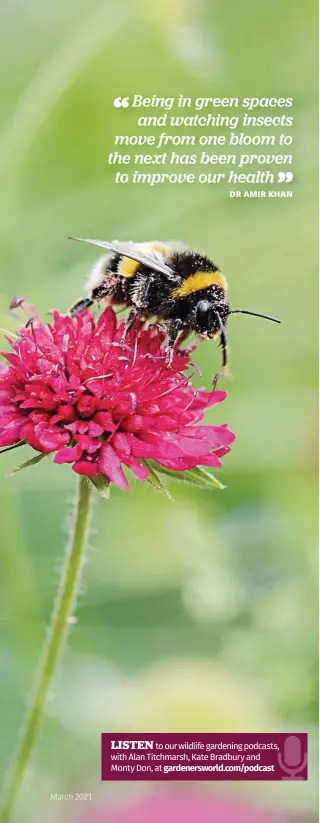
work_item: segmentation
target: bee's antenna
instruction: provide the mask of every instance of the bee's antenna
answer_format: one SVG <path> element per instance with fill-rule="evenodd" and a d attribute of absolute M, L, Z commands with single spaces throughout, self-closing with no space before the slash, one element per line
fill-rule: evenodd
<path fill-rule="evenodd" d="M 282 321 L 278 319 L 270 316 L 254 312 L 248 310 L 236 309 L 237 310 L 232 310 L 228 313 L 231 314 L 240 313 L 258 317 L 280 324 L 281 322 Z"/>

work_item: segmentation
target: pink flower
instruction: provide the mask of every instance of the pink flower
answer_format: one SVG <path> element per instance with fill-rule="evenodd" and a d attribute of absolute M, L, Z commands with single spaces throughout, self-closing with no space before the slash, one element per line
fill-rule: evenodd
<path fill-rule="evenodd" d="M 34 318 L 20 331 L 17 341 L 10 340 L 11 352 L 3 353 L 10 366 L 0 371 L 0 446 L 8 446 L 24 441 L 40 453 L 55 452 L 54 463 L 70 463 L 74 472 L 93 478 L 102 475 L 125 491 L 130 488 L 122 467 L 126 467 L 143 482 L 148 476 L 148 458 L 166 468 L 181 471 L 199 466 L 220 467 L 221 457 L 229 451 L 235 435 L 224 425 L 201 425 L 205 409 L 225 399 L 225 391 L 194 391 L 189 379 L 181 373 L 190 365 L 190 353 L 175 351 L 171 371 L 166 367 L 163 349 L 164 336 L 155 325 L 145 328 L 137 321 L 122 344 L 124 324 L 118 322 L 114 312 L 109 306 L 97 320 L 87 311 L 72 318 L 54 311 L 52 323 L 45 324 Z"/>
<path fill-rule="evenodd" d="M 254 807 L 239 799 L 219 799 L 209 794 L 202 794 L 185 789 L 177 792 L 159 791 L 139 800 L 128 802 L 120 809 L 105 803 L 104 807 L 88 810 L 81 816 L 75 818 L 75 823 L 109 823 L 112 819 L 112 823 L 179 823 L 222 823 L 289 823 L 290 818 L 286 815 L 282 815 Z"/>

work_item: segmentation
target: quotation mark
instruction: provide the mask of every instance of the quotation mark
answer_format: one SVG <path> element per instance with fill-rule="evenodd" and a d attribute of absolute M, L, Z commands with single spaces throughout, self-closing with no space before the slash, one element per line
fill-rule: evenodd
<path fill-rule="evenodd" d="M 292 172 L 281 172 L 279 173 L 278 174 L 278 182 L 290 182 L 293 180 L 293 176 Z"/>
<path fill-rule="evenodd" d="M 125 98 L 118 97 L 114 99 L 113 103 L 116 108 L 124 107 L 125 108 L 129 107 L 129 97 L 123 97 Z"/>

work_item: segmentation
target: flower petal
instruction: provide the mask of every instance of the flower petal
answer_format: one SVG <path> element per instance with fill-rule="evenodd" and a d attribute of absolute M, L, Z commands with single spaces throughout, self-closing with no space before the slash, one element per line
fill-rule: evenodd
<path fill-rule="evenodd" d="M 124 491 L 129 491 L 130 487 L 121 467 L 121 463 L 119 457 L 110 444 L 104 444 L 101 449 L 99 456 L 98 463 L 100 471 L 111 481 L 121 489 Z"/>
<path fill-rule="evenodd" d="M 24 427 L 24 436 L 28 443 L 35 449 L 44 453 L 48 453 L 68 444 L 70 437 L 70 433 L 54 426 L 47 425 L 46 423 L 40 423 L 36 425 L 29 423 Z"/>
<path fill-rule="evenodd" d="M 72 465 L 72 470 L 78 474 L 89 477 L 93 477 L 97 475 L 98 469 L 97 463 L 90 462 L 85 460 L 78 460 Z"/>
<path fill-rule="evenodd" d="M 20 436 L 21 431 L 25 423 L 25 419 L 20 417 L 7 423 L 0 435 L 0 446 L 5 446 L 12 445 L 21 439 Z"/>
<path fill-rule="evenodd" d="M 141 482 L 145 481 L 149 474 L 147 467 L 140 463 L 137 459 L 130 455 L 122 455 L 121 460 L 132 472 Z"/>
<path fill-rule="evenodd" d="M 82 451 L 79 445 L 72 447 L 63 447 L 58 450 L 55 455 L 53 462 L 57 464 L 72 463 L 77 460 L 80 456 Z"/>

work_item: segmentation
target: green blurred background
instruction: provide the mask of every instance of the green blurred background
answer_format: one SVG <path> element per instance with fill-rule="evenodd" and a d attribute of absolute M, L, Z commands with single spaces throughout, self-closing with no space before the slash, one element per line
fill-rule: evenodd
<path fill-rule="evenodd" d="M 6 311 L 13 294 L 24 294 L 44 314 L 54 305 L 64 312 L 82 293 L 83 280 L 95 257 L 95 250 L 68 242 L 68 234 L 134 240 L 176 237 L 215 257 L 228 277 L 233 304 L 282 317 L 281 327 L 241 316 L 230 322 L 231 365 L 234 378 L 225 407 L 208 413 L 209 422 L 228 422 L 238 437 L 218 476 L 228 486 L 224 492 L 202 492 L 178 485 L 171 488 L 175 503 L 134 482 L 129 496 L 114 488 L 110 502 L 96 500 L 88 560 L 74 628 L 48 706 L 44 729 L 19 802 L 16 823 L 69 820 L 72 812 L 50 802 L 50 792 L 90 791 L 103 798 L 147 790 L 147 784 L 99 785 L 99 737 L 101 730 L 164 731 L 309 731 L 312 756 L 310 783 L 224 784 L 223 793 L 241 792 L 250 801 L 297 812 L 303 820 L 312 819 L 316 803 L 317 631 L 317 352 L 316 277 L 317 257 L 316 118 L 317 4 L 313 0 L 280 2 L 168 0 L 153 6 L 145 0 L 118 3 L 77 0 L 56 0 L 55 4 L 17 1 L 1 5 L 0 65 L 3 82 L 0 130 L 0 207 L 1 325 L 14 330 L 15 322 Z M 188 96 L 294 96 L 294 134 L 293 200 L 231 200 L 225 186 L 115 186 L 115 168 L 107 165 L 115 134 L 136 133 L 137 110 L 113 109 L 113 97 L 134 94 L 172 96 L 182 93 Z M 14 747 L 57 585 L 76 479 L 69 467 L 54 467 L 49 460 L 15 478 L 5 479 L 4 474 L 28 452 L 1 456 L 1 673 L 0 691 L 1 772 L 5 772 Z M 207 386 L 219 365 L 219 349 L 210 342 L 199 347 L 196 358 Z"/>

